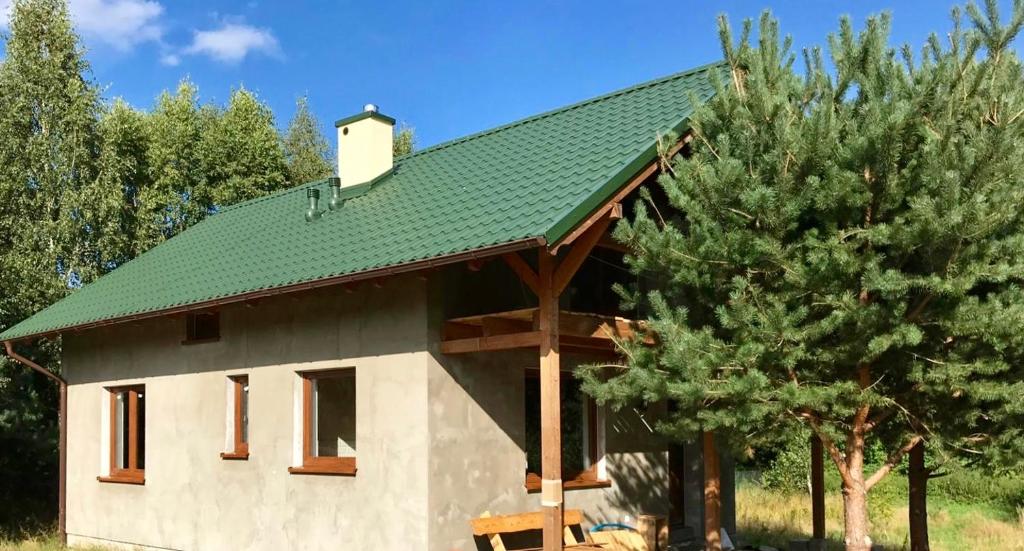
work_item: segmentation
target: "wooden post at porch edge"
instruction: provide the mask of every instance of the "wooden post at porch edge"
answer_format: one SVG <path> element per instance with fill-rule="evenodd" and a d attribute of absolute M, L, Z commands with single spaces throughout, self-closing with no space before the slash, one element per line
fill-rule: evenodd
<path fill-rule="evenodd" d="M 715 445 L 713 433 L 709 432 L 703 432 L 703 449 L 705 488 L 704 487 L 705 547 L 706 551 L 722 551 L 721 528 L 721 485 L 719 456 Z"/>
<path fill-rule="evenodd" d="M 559 329 L 558 316 L 558 294 L 554 286 L 555 258 L 542 247 L 539 251 L 538 273 L 539 289 L 540 371 L 542 483 L 541 502 L 544 519 L 543 538 L 543 551 L 558 551 L 562 550 L 563 526 L 561 455 Z"/>
<path fill-rule="evenodd" d="M 822 441 L 815 435 L 811 435 L 811 490 L 813 527 L 812 538 L 825 540 L 825 499 L 824 476 L 823 449 Z"/>

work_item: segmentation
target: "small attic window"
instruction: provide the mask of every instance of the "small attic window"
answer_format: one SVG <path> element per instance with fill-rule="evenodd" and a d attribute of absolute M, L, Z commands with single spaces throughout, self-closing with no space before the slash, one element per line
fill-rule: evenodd
<path fill-rule="evenodd" d="M 186 330 L 184 344 L 194 344 L 217 341 L 220 337 L 220 325 L 219 312 L 197 312 L 188 314 L 186 318 Z"/>

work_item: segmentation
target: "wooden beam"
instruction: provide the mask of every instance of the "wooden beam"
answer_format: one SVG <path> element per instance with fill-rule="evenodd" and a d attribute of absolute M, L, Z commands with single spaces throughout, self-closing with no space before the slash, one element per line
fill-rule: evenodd
<path fill-rule="evenodd" d="M 483 332 L 480 326 L 454 321 L 448 321 L 443 324 L 442 331 L 442 341 L 450 341 L 462 339 L 475 338 L 483 336 Z"/>
<path fill-rule="evenodd" d="M 614 251 L 621 253 L 628 253 L 632 251 L 626 246 L 614 240 L 610 235 L 606 233 L 600 237 L 595 247 L 597 247 Z"/>
<path fill-rule="evenodd" d="M 536 273 L 517 252 L 511 252 L 501 255 L 503 259 L 517 275 L 522 282 L 529 287 L 535 295 L 539 295 L 539 284 L 538 277 Z"/>
<path fill-rule="evenodd" d="M 542 514 L 537 512 L 509 515 L 480 517 L 470 521 L 474 536 L 482 536 L 495 533 L 512 533 L 542 529 L 543 525 Z M 571 526 L 581 524 L 583 520 L 582 513 L 579 509 L 571 509 L 564 512 L 564 526 Z"/>
<path fill-rule="evenodd" d="M 821 440 L 815 435 L 811 435 L 811 485 L 813 538 L 824 540 L 826 536 L 825 519 L 825 498 L 824 477 L 823 446 Z"/>
<path fill-rule="evenodd" d="M 542 247 L 538 250 L 539 258 L 539 314 L 540 342 L 541 462 L 542 480 L 541 501 L 543 516 L 543 551 L 561 551 L 563 543 L 562 487 L 561 456 L 560 384 L 558 301 L 559 294 L 555 286 L 555 257 Z"/>
<path fill-rule="evenodd" d="M 512 319 L 508 319 L 495 316 L 486 316 L 482 318 L 481 323 L 484 337 L 526 332 L 530 332 L 534 330 L 532 322 Z"/>
<path fill-rule="evenodd" d="M 445 354 L 453 354 L 504 350 L 537 347 L 541 344 L 541 332 L 536 331 L 522 333 L 461 339 L 445 341 L 441 342 L 441 352 Z"/>
<path fill-rule="evenodd" d="M 720 468 L 718 451 L 714 441 L 713 432 L 703 432 L 704 484 L 705 551 L 722 551 L 721 528 L 721 491 Z"/>
<path fill-rule="evenodd" d="M 662 165 L 662 158 L 658 157 L 637 174 L 606 203 L 576 227 L 570 234 L 550 248 L 556 253 L 563 245 L 570 244 L 588 229 L 593 223 L 604 215 L 617 204 L 621 206 L 621 202 L 631 193 L 659 170 Z M 668 149 L 666 157 L 670 159 L 680 152 L 684 145 L 692 141 L 692 133 L 687 133 L 681 139 Z"/>
<path fill-rule="evenodd" d="M 612 221 L 615 217 L 615 211 L 613 210 L 597 221 L 575 242 L 567 256 L 558 267 L 553 277 L 554 293 L 556 297 L 560 295 L 591 252 Z M 621 217 L 621 209 L 618 216 Z"/>

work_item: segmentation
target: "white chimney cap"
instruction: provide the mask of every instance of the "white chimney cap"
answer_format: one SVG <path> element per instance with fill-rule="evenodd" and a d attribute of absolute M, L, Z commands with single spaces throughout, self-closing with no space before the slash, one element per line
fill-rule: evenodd
<path fill-rule="evenodd" d="M 371 112 L 376 113 L 379 109 L 377 105 L 372 103 L 368 103 L 364 105 L 363 110 L 365 112 Z"/>

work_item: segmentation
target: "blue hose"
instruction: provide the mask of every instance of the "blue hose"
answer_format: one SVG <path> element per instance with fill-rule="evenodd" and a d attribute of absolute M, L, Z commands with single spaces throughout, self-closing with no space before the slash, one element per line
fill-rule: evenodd
<path fill-rule="evenodd" d="M 621 523 L 616 523 L 601 523 L 594 526 L 588 531 L 593 532 L 598 532 L 609 529 L 621 529 L 633 531 L 637 531 L 634 527 Z"/>

